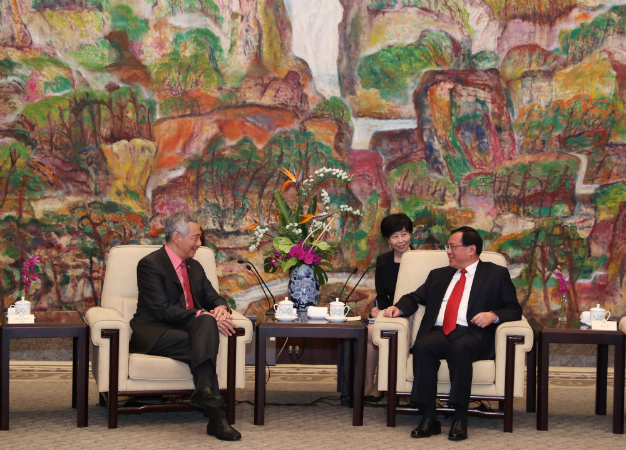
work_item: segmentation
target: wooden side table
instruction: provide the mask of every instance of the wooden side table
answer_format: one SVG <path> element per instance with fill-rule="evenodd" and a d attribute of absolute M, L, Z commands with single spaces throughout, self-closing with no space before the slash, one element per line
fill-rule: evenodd
<path fill-rule="evenodd" d="M 0 322 L 0 413 L 0 430 L 9 430 L 9 339 L 30 338 L 48 338 L 73 337 L 73 366 L 72 389 L 72 407 L 77 409 L 77 427 L 87 427 L 88 423 L 87 401 L 88 397 L 89 328 L 84 322 L 81 313 L 74 311 L 52 311 L 48 312 L 35 312 L 35 324 L 7 324 L 5 312 L 2 312 Z"/>
<path fill-rule="evenodd" d="M 334 338 L 344 340 L 344 351 L 350 361 L 354 359 L 353 372 L 344 367 L 344 373 L 353 373 L 353 380 L 348 380 L 349 385 L 353 387 L 352 403 L 353 409 L 353 426 L 363 426 L 365 358 L 367 338 L 367 329 L 361 321 L 349 321 L 341 323 L 333 323 L 317 320 L 311 321 L 307 319 L 306 314 L 300 313 L 298 319 L 293 322 L 280 322 L 272 316 L 266 316 L 261 312 L 257 318 L 255 336 L 256 340 L 255 355 L 255 392 L 254 425 L 264 425 L 264 419 L 266 392 L 265 387 L 265 365 L 266 343 L 267 338 L 272 337 Z"/>
<path fill-rule="evenodd" d="M 597 359 L 596 394 L 595 414 L 600 415 L 606 415 L 607 391 L 608 345 L 615 345 L 614 379 L 613 426 L 613 434 L 624 434 L 624 394 L 625 372 L 625 335 L 620 330 L 614 331 L 592 330 L 586 327 L 577 319 L 560 322 L 556 319 L 533 319 L 528 320 L 538 335 L 536 342 L 538 359 L 537 384 L 537 430 L 548 430 L 548 399 L 549 355 L 550 343 L 587 344 L 596 344 L 598 348 Z M 527 391 L 529 395 L 534 390 L 530 366 L 527 378 L 529 387 Z M 527 410 L 533 405 L 527 404 Z"/>

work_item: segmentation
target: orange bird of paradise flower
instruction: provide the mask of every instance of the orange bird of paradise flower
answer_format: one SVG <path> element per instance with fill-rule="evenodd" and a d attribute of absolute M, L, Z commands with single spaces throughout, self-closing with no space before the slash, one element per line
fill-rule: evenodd
<path fill-rule="evenodd" d="M 281 187 L 281 191 L 282 191 L 291 183 L 297 183 L 297 179 L 299 174 L 297 166 L 296 168 L 295 175 L 285 168 L 282 168 L 281 171 L 289 178 Z"/>
<path fill-rule="evenodd" d="M 250 216 L 252 219 L 254 223 L 242 229 L 243 231 L 248 230 L 254 229 L 260 225 L 260 221 L 255 218 L 252 216 Z"/>

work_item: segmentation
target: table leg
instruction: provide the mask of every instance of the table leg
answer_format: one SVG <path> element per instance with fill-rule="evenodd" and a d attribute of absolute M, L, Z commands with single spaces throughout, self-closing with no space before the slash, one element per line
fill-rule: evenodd
<path fill-rule="evenodd" d="M 613 417 L 613 433 L 618 434 L 624 434 L 624 396 L 625 380 L 624 337 L 622 336 L 619 343 L 615 345 L 614 379 L 614 394 Z"/>
<path fill-rule="evenodd" d="M 350 339 L 343 339 L 343 368 L 341 376 L 341 405 L 346 406 L 353 407 L 353 402 L 354 376 L 354 340 Z"/>
<path fill-rule="evenodd" d="M 337 392 L 341 392 L 343 395 L 343 385 L 342 381 L 343 379 L 344 357 L 344 340 L 339 338 L 338 347 L 337 373 Z"/>
<path fill-rule="evenodd" d="M 86 390 L 88 372 L 87 341 L 87 328 L 81 331 L 79 338 L 74 338 L 74 360 L 73 364 L 77 373 L 75 376 L 77 383 L 74 385 L 73 390 L 75 394 L 77 406 L 77 427 L 87 427 L 87 401 Z"/>
<path fill-rule="evenodd" d="M 608 362 L 608 345 L 604 344 L 599 344 L 597 350 L 597 364 L 596 387 L 596 406 L 595 411 L 596 415 L 606 415 L 607 395 L 607 384 Z"/>
<path fill-rule="evenodd" d="M 78 359 L 78 337 L 73 337 L 72 360 L 72 408 L 77 409 L 77 377 L 78 369 L 77 371 Z"/>
<path fill-rule="evenodd" d="M 254 422 L 255 425 L 264 425 L 264 413 L 266 392 L 265 385 L 265 369 L 266 347 L 266 338 L 263 326 L 257 326 L 255 338 L 256 339 L 255 352 L 255 377 Z"/>
<path fill-rule="evenodd" d="M 537 362 L 536 347 L 536 343 L 534 343 L 531 349 L 527 354 L 527 363 L 526 380 L 527 384 L 526 393 L 526 411 L 531 413 L 536 412 L 537 390 L 537 377 L 536 368 Z"/>
<path fill-rule="evenodd" d="M 9 339 L 4 336 L 4 330 L 0 330 L 0 366 L 1 364 L 0 373 L 0 401 L 1 405 L 0 412 L 0 430 L 9 430 Z"/>
<path fill-rule="evenodd" d="M 537 387 L 537 430 L 545 431 L 548 430 L 548 390 L 549 368 L 549 341 L 544 342 L 544 334 L 540 332 L 538 340 L 538 364 Z"/>
<path fill-rule="evenodd" d="M 367 328 L 364 327 L 357 340 L 355 352 L 356 360 L 353 372 L 354 372 L 353 410 L 353 426 L 363 426 L 364 402 L 364 390 L 365 368 L 365 363 L 367 339 Z"/>

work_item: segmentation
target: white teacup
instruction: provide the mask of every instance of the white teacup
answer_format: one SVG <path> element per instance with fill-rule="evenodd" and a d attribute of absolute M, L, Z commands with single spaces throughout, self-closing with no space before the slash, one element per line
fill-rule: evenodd
<path fill-rule="evenodd" d="M 603 307 L 602 309 L 598 303 L 597 306 L 593 308 L 590 309 L 590 314 L 591 322 L 600 321 L 605 321 L 609 319 L 611 315 L 610 311 L 606 311 Z"/>
<path fill-rule="evenodd" d="M 580 318 L 581 322 L 588 324 L 592 323 L 591 322 L 591 311 L 583 311 L 581 314 Z"/>
<path fill-rule="evenodd" d="M 30 315 L 31 313 L 31 303 L 23 298 L 15 303 L 15 313 L 18 315 Z"/>
<path fill-rule="evenodd" d="M 276 316 L 282 318 L 288 318 L 294 316 L 294 304 L 286 296 L 285 299 L 278 304 L 274 304 L 274 308 Z"/>
<path fill-rule="evenodd" d="M 334 319 L 345 318 L 351 308 L 338 300 L 340 299 L 337 299 L 329 304 L 330 308 L 330 317 Z"/>

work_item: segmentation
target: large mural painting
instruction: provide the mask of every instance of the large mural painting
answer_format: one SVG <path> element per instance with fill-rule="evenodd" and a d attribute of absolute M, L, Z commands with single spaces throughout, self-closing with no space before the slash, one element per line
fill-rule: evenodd
<path fill-rule="evenodd" d="M 379 233 L 379 221 L 390 212 L 406 212 L 415 223 L 414 245 L 419 248 L 443 248 L 451 229 L 468 223 L 484 236 L 487 249 L 505 253 L 526 315 L 556 315 L 560 305 L 555 269 L 568 271 L 572 282 L 567 307 L 570 318 L 598 303 L 619 316 L 626 314 L 626 1 L 583 0 L 0 0 L 0 301 L 4 308 L 21 296 L 20 270 L 27 256 L 39 255 L 41 276 L 30 294 L 38 309 L 86 309 L 99 304 L 108 251 L 113 245 L 162 243 L 162 218 L 181 209 L 197 214 L 218 259 L 221 292 L 240 312 L 253 313 L 267 306 L 254 278 L 237 260 L 244 259 L 262 265 L 261 250 L 250 251 L 251 234 L 244 229 L 260 216 L 270 225 L 277 215 L 273 192 L 287 181 L 283 168 L 306 177 L 323 167 L 340 168 L 354 176 L 349 189 L 329 188 L 330 200 L 365 212 L 358 220 L 339 217 L 334 223 L 341 246 L 322 292 L 323 302 L 336 297 L 354 266 L 362 273 L 386 247 Z M 360 313 L 372 305 L 374 290 L 371 272 L 351 297 Z M 286 295 L 286 276 L 270 275 L 267 281 L 276 296 Z"/>

